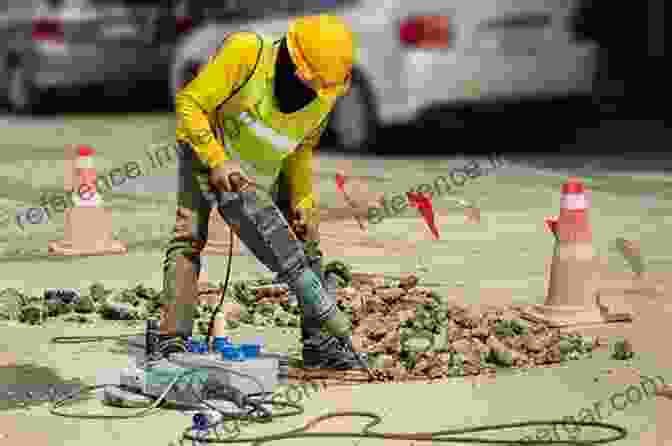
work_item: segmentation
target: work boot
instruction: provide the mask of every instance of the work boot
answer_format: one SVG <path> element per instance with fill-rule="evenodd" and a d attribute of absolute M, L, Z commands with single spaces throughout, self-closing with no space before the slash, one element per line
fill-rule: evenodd
<path fill-rule="evenodd" d="M 337 337 L 324 334 L 316 334 L 304 340 L 302 353 L 303 359 L 303 368 L 310 368 L 328 369 L 339 370 L 351 370 L 356 369 L 361 370 L 364 368 L 362 362 L 367 363 L 367 358 L 365 354 L 352 351 L 345 347 Z"/>

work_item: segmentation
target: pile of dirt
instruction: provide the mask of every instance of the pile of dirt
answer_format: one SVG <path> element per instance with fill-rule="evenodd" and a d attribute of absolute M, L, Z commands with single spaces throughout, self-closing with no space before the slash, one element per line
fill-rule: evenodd
<path fill-rule="evenodd" d="M 440 297 L 428 288 L 419 286 L 417 276 L 407 276 L 394 285 L 385 284 L 383 278 L 372 276 L 367 279 L 356 281 L 352 286 L 339 290 L 339 303 L 342 308 L 350 309 L 354 328 L 353 343 L 376 359 L 377 365 L 387 376 L 396 380 L 414 377 L 436 379 L 444 377 L 495 373 L 498 368 L 526 368 L 557 363 L 589 355 L 598 344 L 594 339 L 582 337 L 575 333 L 567 334 L 543 324 L 533 323 L 520 319 L 519 314 L 514 308 L 480 308 L 469 306 Z"/>
<path fill-rule="evenodd" d="M 418 378 L 435 379 L 446 377 L 496 373 L 497 368 L 527 368 L 555 364 L 588 356 L 598 345 L 597 340 L 574 333 L 565 333 L 546 325 L 522 320 L 514 307 L 475 308 L 440 297 L 429 288 L 421 286 L 417 277 L 411 275 L 394 280 L 371 274 L 352 273 L 348 285 L 337 290 L 337 301 L 340 308 L 351 317 L 353 328 L 353 343 L 361 351 L 366 352 L 380 375 L 393 381 Z M 289 313 L 294 318 L 291 325 L 296 326 L 300 321 L 298 308 L 289 306 L 287 288 L 276 285 L 248 287 L 237 284 L 238 298 L 242 308 L 242 320 L 233 321 L 258 325 L 277 325 L 278 312 Z"/>

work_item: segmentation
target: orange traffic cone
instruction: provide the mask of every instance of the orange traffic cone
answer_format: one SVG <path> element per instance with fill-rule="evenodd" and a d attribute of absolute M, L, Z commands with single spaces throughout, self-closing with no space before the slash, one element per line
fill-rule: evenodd
<path fill-rule="evenodd" d="M 68 146 L 65 150 L 65 192 L 73 195 L 73 207 L 65 209 L 65 236 L 63 240 L 49 242 L 48 251 L 50 255 L 63 256 L 73 256 L 119 254 L 125 254 L 127 250 L 125 245 L 112 237 L 111 212 L 102 207 L 102 200 L 96 189 L 96 173 L 93 161 L 95 152 L 92 148 L 84 146 L 76 147 Z"/>
<path fill-rule="evenodd" d="M 202 255 L 229 255 L 230 237 L 230 229 L 228 225 L 219 214 L 218 210 L 216 207 L 212 209 L 210 216 L 208 234 L 208 240 L 206 245 L 202 252 Z M 234 233 L 233 240 L 233 255 L 242 255 L 239 238 Z"/>
<path fill-rule="evenodd" d="M 565 327 L 569 326 L 631 320 L 631 314 L 605 314 L 604 307 L 598 304 L 599 294 L 599 270 L 592 243 L 592 233 L 588 216 L 590 204 L 587 194 L 582 183 L 577 178 L 570 178 L 562 187 L 560 216 L 548 228 L 552 230 L 556 238 L 553 257 L 550 269 L 550 276 L 545 305 L 535 305 L 523 312 L 524 317 L 534 321 L 546 323 L 553 327 Z"/>

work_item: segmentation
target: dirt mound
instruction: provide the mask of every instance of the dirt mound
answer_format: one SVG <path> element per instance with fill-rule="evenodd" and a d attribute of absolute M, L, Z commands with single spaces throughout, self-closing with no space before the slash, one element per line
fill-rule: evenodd
<path fill-rule="evenodd" d="M 339 290 L 339 302 L 343 308 L 350 308 L 354 327 L 353 343 L 377 359 L 377 367 L 396 380 L 414 377 L 436 378 L 494 373 L 498 367 L 524 368 L 558 363 L 570 359 L 577 359 L 590 353 L 596 346 L 596 341 L 573 334 L 562 333 L 543 324 L 532 323 L 522 320 L 513 307 L 501 307 L 479 308 L 445 300 L 433 293 L 431 289 L 419 286 L 417 278 L 409 276 L 394 286 L 384 285 L 380 279 L 373 278 L 365 283 Z"/>
<path fill-rule="evenodd" d="M 411 275 L 392 281 L 376 274 L 353 274 L 349 286 L 337 290 L 338 306 L 351 317 L 353 328 L 353 343 L 359 350 L 367 353 L 375 369 L 386 379 L 396 381 L 423 379 L 438 379 L 446 377 L 487 374 L 495 373 L 498 368 L 526 368 L 559 363 L 566 360 L 579 359 L 590 354 L 599 344 L 596 340 L 551 328 L 546 325 L 522 320 L 514 307 L 499 306 L 481 307 L 468 306 L 442 298 L 426 287 L 420 286 L 418 278 Z M 245 320 L 268 325 L 272 323 L 255 316 L 273 307 L 287 307 L 287 291 L 279 286 L 265 287 L 254 288 L 254 297 L 247 297 Z M 267 313 L 267 318 L 277 320 L 276 316 Z M 293 315 L 298 315 L 298 307 L 292 311 Z"/>

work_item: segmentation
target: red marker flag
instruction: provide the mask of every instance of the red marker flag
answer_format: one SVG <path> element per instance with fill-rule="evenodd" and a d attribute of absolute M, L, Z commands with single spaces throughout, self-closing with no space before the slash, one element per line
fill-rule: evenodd
<path fill-rule="evenodd" d="M 356 203 L 352 200 L 346 192 L 344 187 L 345 185 L 345 176 L 337 172 L 336 177 L 336 186 L 340 193 L 342 193 L 346 202 L 352 209 L 356 211 L 357 209 Z M 355 215 L 355 218 L 360 227 L 364 231 L 366 231 L 366 228 L 359 216 Z"/>
<path fill-rule="evenodd" d="M 440 238 L 438 229 L 435 224 L 433 208 L 431 198 L 426 194 L 421 194 L 417 192 L 408 192 L 407 195 L 409 202 L 413 207 L 417 208 L 432 233 L 434 239 L 437 240 Z"/>
<path fill-rule="evenodd" d="M 558 217 L 546 217 L 544 220 L 544 224 L 547 230 L 553 234 L 556 238 L 557 240 L 557 231 Z"/>
<path fill-rule="evenodd" d="M 342 174 L 338 173 L 336 175 L 336 184 L 339 191 L 345 195 L 345 191 L 344 187 L 345 183 L 345 178 Z"/>

